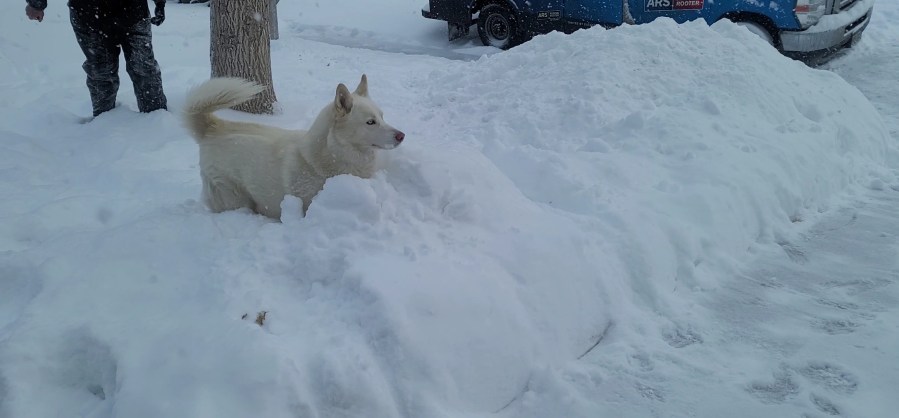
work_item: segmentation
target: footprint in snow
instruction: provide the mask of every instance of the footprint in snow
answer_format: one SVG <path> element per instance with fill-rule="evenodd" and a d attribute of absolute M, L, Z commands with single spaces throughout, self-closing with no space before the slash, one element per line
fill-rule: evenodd
<path fill-rule="evenodd" d="M 800 374 L 814 384 L 843 395 L 850 395 L 856 391 L 859 383 L 857 377 L 851 373 L 836 365 L 824 362 L 809 362 L 807 365 L 797 370 Z"/>
<path fill-rule="evenodd" d="M 661 402 L 665 402 L 664 396 L 660 390 L 656 388 L 638 382 L 635 384 L 635 388 L 642 397 L 653 400 Z"/>
<path fill-rule="evenodd" d="M 770 404 L 779 404 L 793 398 L 799 394 L 800 390 L 799 385 L 788 371 L 775 372 L 773 382 L 754 382 L 746 387 L 746 391 L 763 403 Z"/>
<path fill-rule="evenodd" d="M 654 370 L 655 368 L 654 362 L 652 360 L 646 353 L 637 353 L 629 356 L 629 363 L 634 367 L 643 372 L 649 372 Z"/>
<path fill-rule="evenodd" d="M 117 362 L 108 345 L 98 340 L 86 330 L 78 330 L 70 333 L 58 354 L 58 358 L 53 368 L 55 379 L 59 384 L 83 390 L 101 400 L 105 400 L 116 393 Z"/>
<path fill-rule="evenodd" d="M 831 335 L 849 334 L 855 332 L 857 328 L 861 327 L 861 324 L 847 319 L 827 318 L 820 318 L 811 322 L 810 324 L 813 328 Z"/>
<path fill-rule="evenodd" d="M 829 281 L 823 284 L 828 288 L 838 290 L 849 296 L 853 296 L 878 290 L 891 284 L 891 280 L 876 278 L 856 279 L 845 281 Z"/>
<path fill-rule="evenodd" d="M 818 410 L 832 416 L 837 416 L 841 415 L 840 409 L 835 405 L 828 399 L 824 397 L 811 393 L 810 398 L 811 401 Z"/>
<path fill-rule="evenodd" d="M 667 331 L 662 334 L 665 341 L 671 346 L 675 348 L 681 348 L 698 343 L 703 343 L 702 336 L 690 329 L 684 329 L 679 328 Z"/>
<path fill-rule="evenodd" d="M 777 243 L 779 244 L 792 262 L 799 264 L 805 264 L 809 261 L 808 257 L 805 252 L 801 248 L 794 244 L 789 242 L 781 241 Z"/>
<path fill-rule="evenodd" d="M 831 299 L 826 299 L 822 298 L 815 301 L 822 305 L 830 307 L 841 310 L 858 310 L 859 306 L 856 304 L 851 302 L 839 301 Z"/>

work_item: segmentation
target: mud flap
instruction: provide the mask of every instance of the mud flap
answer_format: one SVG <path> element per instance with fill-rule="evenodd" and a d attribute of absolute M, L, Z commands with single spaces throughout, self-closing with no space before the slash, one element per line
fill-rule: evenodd
<path fill-rule="evenodd" d="M 471 24 L 458 23 L 448 22 L 448 37 L 449 41 L 451 41 L 462 38 L 468 36 Z"/>

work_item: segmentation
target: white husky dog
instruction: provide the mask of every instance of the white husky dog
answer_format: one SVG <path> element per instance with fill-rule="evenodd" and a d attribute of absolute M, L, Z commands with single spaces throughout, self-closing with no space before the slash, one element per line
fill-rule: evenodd
<path fill-rule="evenodd" d="M 186 125 L 200 147 L 200 168 L 205 203 L 214 212 L 245 208 L 275 219 L 280 219 L 282 199 L 289 194 L 301 199 L 305 213 L 315 195 L 322 189 L 327 178 L 342 174 L 349 174 L 364 178 L 372 177 L 375 167 L 375 151 L 379 149 L 394 149 L 404 140 L 404 133 L 385 123 L 382 112 L 368 96 L 367 78 L 365 74 L 352 94 L 342 82 L 337 87 L 335 100 L 322 110 L 308 131 L 288 130 L 258 124 L 229 121 L 214 116 L 212 112 L 245 102 L 263 90 L 261 86 L 239 78 L 213 78 L 191 90 L 188 95 L 184 117 Z"/>

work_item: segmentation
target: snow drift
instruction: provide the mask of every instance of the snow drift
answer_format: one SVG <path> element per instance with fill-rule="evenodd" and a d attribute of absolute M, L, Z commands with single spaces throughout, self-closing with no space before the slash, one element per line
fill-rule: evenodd
<path fill-rule="evenodd" d="M 731 24 L 677 24 L 663 19 L 648 25 L 542 36 L 516 49 L 468 63 L 366 52 L 357 58 L 394 80 L 371 84 L 374 100 L 405 111 L 396 125 L 410 134 L 407 142 L 384 161 L 384 169 L 370 181 L 343 175 L 329 180 L 304 219 L 287 215 L 277 224 L 242 211 L 213 215 L 191 198 L 200 192 L 194 145 L 172 116 L 114 113 L 78 130 L 79 144 L 42 148 L 42 136 L 73 136 L 60 121 L 36 130 L 8 118 L 10 144 L 0 158 L 4 196 L 52 196 L 55 204 L 40 207 L 3 205 L 0 216 L 7 220 L 0 257 L 0 416 L 179 417 L 420 417 L 467 416 L 500 411 L 529 390 L 533 376 L 561 367 L 613 341 L 649 345 L 687 339 L 692 294 L 715 284 L 759 248 L 790 241 L 803 224 L 858 187 L 897 182 L 885 164 L 890 151 L 883 122 L 864 96 L 837 76 L 786 59 L 745 30 Z M 196 68 L 167 88 L 176 102 L 205 69 Z M 145 145 L 113 146 L 137 131 L 170 138 Z M 311 51 L 307 71 L 324 71 L 314 58 L 332 53 Z M 263 309 L 269 320 L 260 328 L 250 320 Z M 285 71 L 284 86 L 306 75 Z M 396 60 L 409 61 L 411 69 L 395 69 Z M 22 87 L 4 86 L 8 98 Z M 296 199 L 285 199 L 285 208 L 296 209 Z M 37 100 L 24 112 L 40 110 Z"/>

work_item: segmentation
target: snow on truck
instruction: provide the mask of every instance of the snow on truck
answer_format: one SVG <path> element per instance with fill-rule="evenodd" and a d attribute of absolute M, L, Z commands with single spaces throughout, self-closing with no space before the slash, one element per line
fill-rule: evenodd
<path fill-rule="evenodd" d="M 422 10 L 422 15 L 427 18 L 447 21 L 450 40 L 466 36 L 471 26 L 476 24 L 479 35 L 484 44 L 506 49 L 525 41 L 534 35 L 554 31 L 571 32 L 580 28 L 600 25 L 608 28 L 624 24 L 643 24 L 660 17 L 667 17 L 681 23 L 702 18 L 710 24 L 722 19 L 728 19 L 746 27 L 789 56 L 802 59 L 822 58 L 857 42 L 869 21 L 875 0 L 431 0 Z"/>

